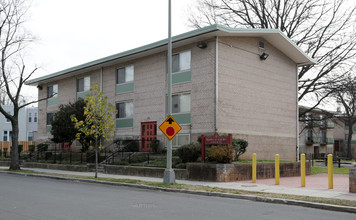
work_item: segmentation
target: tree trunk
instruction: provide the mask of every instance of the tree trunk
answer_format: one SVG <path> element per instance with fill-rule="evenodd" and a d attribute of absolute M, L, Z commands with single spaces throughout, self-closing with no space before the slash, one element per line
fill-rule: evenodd
<path fill-rule="evenodd" d="M 352 159 L 351 147 L 352 143 L 350 142 L 352 142 L 353 126 L 354 123 L 353 122 L 352 124 L 350 119 L 349 128 L 348 137 L 347 152 L 347 159 L 350 160 Z"/>
<path fill-rule="evenodd" d="M 18 147 L 18 136 L 19 134 L 18 121 L 16 120 L 12 121 L 11 120 L 12 128 L 12 133 L 11 137 L 12 139 L 11 156 L 10 170 L 20 170 L 20 165 Z"/>
<path fill-rule="evenodd" d="M 96 153 L 95 160 L 95 178 L 97 178 L 98 168 L 98 153 L 97 138 L 95 141 L 95 155 Z"/>

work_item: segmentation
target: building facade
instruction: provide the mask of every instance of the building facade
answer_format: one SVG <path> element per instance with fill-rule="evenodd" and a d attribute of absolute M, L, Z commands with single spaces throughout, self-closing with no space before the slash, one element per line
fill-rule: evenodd
<path fill-rule="evenodd" d="M 252 153 L 257 153 L 259 158 L 272 159 L 274 154 L 279 153 L 282 159 L 296 160 L 297 130 L 297 66 L 311 65 L 315 62 L 307 56 L 292 42 L 277 30 L 232 29 L 218 25 L 214 25 L 173 37 L 172 115 L 183 128 L 173 140 L 173 148 L 196 141 L 201 134 L 211 135 L 215 132 L 222 133 L 232 133 L 234 137 L 246 139 L 250 144 L 244 157 L 250 157 Z M 153 139 L 164 140 L 164 136 L 157 128 L 165 120 L 166 101 L 167 39 L 158 42 L 107 57 L 29 81 L 27 84 L 39 87 L 39 99 L 51 97 L 39 103 L 39 117 L 38 138 L 44 141 L 50 137 L 51 120 L 59 105 L 85 97 L 93 83 L 97 83 L 109 101 L 117 107 L 115 137 L 127 137 L 145 141 L 141 146 L 142 151 L 149 151 L 149 144 L 144 144 Z"/>
<path fill-rule="evenodd" d="M 24 108 L 20 109 L 19 114 L 19 141 L 35 141 L 37 138 L 38 108 L 34 107 L 26 107 L 28 108 Z M 0 113 L 0 141 L 11 141 L 12 126 L 10 122 L 5 116 Z M 13 115 L 13 106 L 9 105 L 3 105 L 2 107 L 8 112 Z"/>

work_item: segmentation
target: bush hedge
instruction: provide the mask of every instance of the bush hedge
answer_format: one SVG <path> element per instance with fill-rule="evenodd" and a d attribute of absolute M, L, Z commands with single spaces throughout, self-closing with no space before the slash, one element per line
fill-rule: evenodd
<path fill-rule="evenodd" d="M 183 163 L 192 162 L 196 162 L 201 155 L 201 148 L 200 144 L 192 143 L 190 144 L 181 146 L 181 147 L 177 149 L 178 155 L 180 159 L 181 159 Z"/>
<path fill-rule="evenodd" d="M 234 159 L 234 155 L 235 156 L 233 147 L 229 145 L 220 145 L 216 146 L 212 146 L 208 149 L 207 156 L 209 161 L 214 161 L 218 163 L 232 163 L 230 162 Z"/>

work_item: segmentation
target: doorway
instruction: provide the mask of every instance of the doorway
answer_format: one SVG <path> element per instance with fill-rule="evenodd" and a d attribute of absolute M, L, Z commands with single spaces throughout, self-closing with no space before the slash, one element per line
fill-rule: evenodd
<path fill-rule="evenodd" d="M 156 121 L 154 122 L 142 122 L 141 125 L 141 136 L 142 140 L 141 149 L 142 152 L 147 152 L 152 151 L 151 148 L 151 141 L 156 139 L 157 137 L 157 123 Z"/>

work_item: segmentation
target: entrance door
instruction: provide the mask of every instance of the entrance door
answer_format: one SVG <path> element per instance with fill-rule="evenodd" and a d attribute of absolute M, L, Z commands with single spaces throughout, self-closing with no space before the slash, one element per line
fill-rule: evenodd
<path fill-rule="evenodd" d="M 151 145 L 150 147 L 151 141 L 151 140 L 155 140 L 157 137 L 156 130 L 157 132 L 157 122 L 142 122 L 141 125 L 141 136 L 142 140 L 141 151 L 145 152 L 150 151 L 151 151 Z"/>

